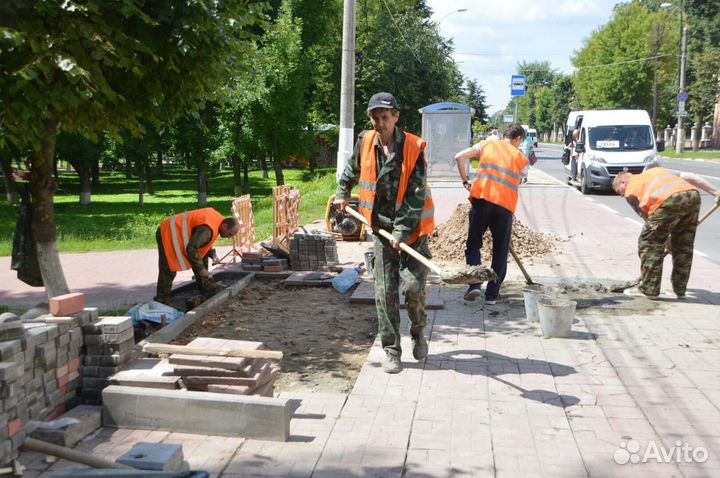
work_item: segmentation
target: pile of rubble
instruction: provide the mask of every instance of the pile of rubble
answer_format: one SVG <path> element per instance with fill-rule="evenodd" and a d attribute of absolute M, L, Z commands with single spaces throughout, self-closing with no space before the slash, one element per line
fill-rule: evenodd
<path fill-rule="evenodd" d="M 442 261 L 465 263 L 465 247 L 468 229 L 468 219 L 470 204 L 465 204 L 459 204 L 451 217 L 437 228 L 437 233 L 430 238 L 430 249 L 435 259 Z M 534 257 L 557 251 L 563 239 L 553 235 L 536 232 L 524 225 L 516 218 L 513 226 L 512 243 L 514 251 L 521 257 Z M 491 260 L 492 250 L 492 237 L 489 229 L 483 237 L 482 258 L 483 263 L 487 263 Z"/>

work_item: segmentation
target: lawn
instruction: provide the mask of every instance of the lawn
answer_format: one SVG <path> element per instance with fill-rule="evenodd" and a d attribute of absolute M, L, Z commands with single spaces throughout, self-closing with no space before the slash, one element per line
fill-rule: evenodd
<path fill-rule="evenodd" d="M 100 186 L 93 190 L 92 203 L 86 207 L 79 204 L 79 181 L 76 173 L 60 173 L 59 188 L 55 197 L 55 210 L 59 252 L 80 252 L 156 248 L 155 231 L 161 221 L 169 215 L 198 208 L 195 173 L 180 167 L 165 167 L 165 178 L 153 180 L 155 194 L 145 194 L 143 207 L 139 205 L 137 178 L 126 179 L 123 173 L 102 173 Z M 287 185 L 299 188 L 302 194 L 300 221 L 305 224 L 324 217 L 328 198 L 336 190 L 335 169 L 319 170 L 316 179 L 312 179 L 306 170 L 285 170 L 285 181 Z M 250 185 L 257 239 L 262 240 L 272 235 L 272 189 L 275 184 L 274 174 L 264 181 L 261 171 L 251 171 Z M 212 207 L 229 217 L 233 191 L 232 171 L 216 173 L 209 181 L 208 207 Z M 0 256 L 10 256 L 18 207 L 8 206 L 2 191 L 3 199 L 0 203 Z M 231 244 L 229 239 L 219 239 L 217 245 Z"/>
<path fill-rule="evenodd" d="M 700 151 L 686 150 L 681 154 L 677 154 L 674 149 L 667 149 L 659 154 L 663 156 L 676 159 L 693 159 L 716 160 L 720 160 L 720 151 L 716 150 L 704 150 Z"/>

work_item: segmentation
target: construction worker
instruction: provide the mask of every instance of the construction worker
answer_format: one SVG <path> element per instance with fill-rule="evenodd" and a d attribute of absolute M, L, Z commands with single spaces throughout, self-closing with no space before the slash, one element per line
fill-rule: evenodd
<path fill-rule="evenodd" d="M 619 173 L 613 180 L 613 189 L 621 196 L 625 198 L 630 205 L 645 221 L 638 243 L 638 250 L 641 263 L 641 281 L 638 287 L 625 290 L 626 295 L 657 299 L 660 293 L 665 246 L 669 241 L 673 267 L 671 281 L 674 293 L 678 299 L 684 299 L 692 263 L 694 242 L 701 202 L 698 188 L 715 196 L 715 203 L 720 205 L 720 190 L 696 174 L 669 170 L 661 167 L 654 167 L 636 175 L 626 172 Z"/>
<path fill-rule="evenodd" d="M 481 250 L 485 231 L 489 228 L 492 234 L 493 241 L 492 268 L 498 276 L 498 281 L 489 281 L 485 293 L 485 303 L 490 305 L 502 302 L 500 288 L 505 277 L 512 230 L 513 218 L 518 198 L 518 190 L 530 162 L 526 156 L 518 149 L 526 135 L 525 129 L 519 124 L 511 124 L 506 130 L 502 141 L 483 141 L 456 154 L 455 158 L 462 184 L 470 193 L 471 209 L 469 215 L 469 226 L 465 252 L 467 266 L 481 265 Z M 471 185 L 464 165 L 473 157 L 479 157 L 477 175 Z M 481 284 L 471 284 L 463 297 L 471 302 L 481 295 Z"/>
<path fill-rule="evenodd" d="M 423 331 L 426 325 L 425 296 L 426 267 L 400 249 L 399 243 L 406 243 L 427 258 L 431 257 L 428 245 L 428 235 L 434 232 L 434 208 L 426 178 L 426 163 L 423 151 L 427 142 L 396 127 L 399 117 L 399 106 L 393 94 L 382 92 L 372 96 L 368 104 L 367 112 L 374 129 L 361 133 L 350 159 L 338 183 L 334 204 L 340 211 L 345 209 L 353 187 L 359 183 L 360 211 L 374 229 L 380 228 L 392 233 L 393 239 L 387 240 L 379 235 L 373 234 L 375 261 L 374 269 L 376 306 L 378 318 L 378 330 L 386 356 L 383 366 L 385 373 L 397 373 L 401 371 L 400 294 L 400 278 L 402 275 L 404 295 L 411 324 L 410 332 L 413 356 L 417 361 L 427 357 L 428 345 Z"/>
<path fill-rule="evenodd" d="M 177 271 L 186 270 L 192 268 L 200 292 L 207 297 L 217 291 L 217 286 L 211 283 L 210 274 L 208 270 L 208 260 L 213 250 L 213 245 L 219 236 L 225 238 L 231 237 L 238 233 L 240 225 L 235 217 L 225 218 L 213 208 L 204 208 L 196 210 L 177 214 L 163 220 L 156 232 L 159 258 L 159 270 L 155 300 L 164 303 L 168 304 L 173 281 L 176 276 Z"/>

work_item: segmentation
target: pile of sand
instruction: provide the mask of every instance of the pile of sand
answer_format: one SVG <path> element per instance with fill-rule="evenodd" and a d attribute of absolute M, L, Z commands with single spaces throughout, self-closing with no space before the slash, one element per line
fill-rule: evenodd
<path fill-rule="evenodd" d="M 430 248 L 434 259 L 442 261 L 465 263 L 465 254 L 464 254 L 468 228 L 468 216 L 470 208 L 470 203 L 459 204 L 452 216 L 437 228 L 436 234 L 430 238 Z M 557 236 L 536 232 L 522 224 L 519 220 L 515 219 L 512 236 L 512 243 L 514 250 L 521 258 L 530 257 L 535 257 L 560 250 L 559 246 L 563 239 Z M 492 237 L 489 229 L 483 237 L 482 258 L 483 263 L 490 263 L 492 252 Z"/>

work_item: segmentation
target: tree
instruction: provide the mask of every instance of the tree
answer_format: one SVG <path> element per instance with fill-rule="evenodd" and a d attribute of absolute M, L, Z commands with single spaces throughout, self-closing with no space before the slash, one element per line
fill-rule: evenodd
<path fill-rule="evenodd" d="M 621 108 L 653 110 L 655 90 L 659 96 L 657 113 L 658 125 L 669 119 L 674 105 L 668 86 L 678 71 L 679 43 L 677 25 L 675 29 L 667 11 L 657 11 L 657 5 L 635 1 L 616 7 L 612 18 L 609 22 L 591 35 L 572 59 L 573 64 L 577 70 L 572 81 L 581 107 L 588 109 L 610 109 Z M 652 87 L 657 78 L 658 89 Z"/>
<path fill-rule="evenodd" d="M 473 116 L 473 120 L 478 122 L 481 124 L 487 124 L 488 120 L 486 98 L 483 88 L 474 80 L 468 80 L 466 83 L 466 88 L 464 96 L 464 102 L 476 110 Z"/>
<path fill-rule="evenodd" d="M 243 66 L 241 59 L 250 51 L 254 37 L 250 29 L 262 22 L 262 3 L 249 0 L 230 0 L 219 2 L 201 2 L 174 0 L 118 0 L 111 2 L 96 0 L 53 2 L 29 2 L 25 0 L 5 0 L 0 7 L 0 127 L 15 144 L 32 148 L 31 184 L 33 207 L 33 230 L 37 244 L 38 258 L 48 298 L 69 292 L 57 251 L 53 201 L 55 186 L 53 167 L 56 136 L 61 126 L 64 132 L 81 134 L 93 140 L 104 130 L 116 135 L 123 128 L 138 136 L 143 134 L 142 120 L 159 125 L 202 106 L 207 97 L 217 95 L 224 80 Z"/>
<path fill-rule="evenodd" d="M 526 76 L 526 94 L 522 97 L 516 97 L 515 101 L 518 101 L 518 117 L 515 122 L 527 124 L 532 127 L 536 127 L 537 120 L 536 97 L 539 91 L 553 85 L 556 74 L 557 74 L 548 61 L 529 62 L 523 61 L 517 64 L 517 74 Z"/>
<path fill-rule="evenodd" d="M 80 205 L 87 205 L 91 203 L 91 185 L 92 167 L 99 159 L 102 152 L 102 145 L 89 140 L 78 134 L 59 133 L 56 146 L 58 159 L 64 160 L 70 163 L 77 173 L 80 179 Z"/>

